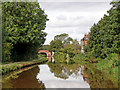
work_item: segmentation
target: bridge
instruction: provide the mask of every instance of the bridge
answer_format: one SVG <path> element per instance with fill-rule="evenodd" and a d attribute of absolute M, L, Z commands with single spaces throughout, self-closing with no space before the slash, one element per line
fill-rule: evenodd
<path fill-rule="evenodd" d="M 51 51 L 50 53 L 48 50 L 40 50 L 40 48 L 38 52 L 39 54 L 42 53 L 46 53 L 47 57 L 52 57 Z"/>

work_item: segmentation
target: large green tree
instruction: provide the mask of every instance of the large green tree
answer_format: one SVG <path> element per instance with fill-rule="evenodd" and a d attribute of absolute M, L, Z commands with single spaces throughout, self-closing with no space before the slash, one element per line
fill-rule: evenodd
<path fill-rule="evenodd" d="M 70 44 L 71 40 L 72 41 L 74 40 L 70 37 L 69 36 L 68 34 L 64 33 L 63 34 L 57 35 L 53 38 L 55 39 L 50 42 L 49 50 L 52 51 L 59 51 L 59 49 L 60 49 L 65 46 L 65 45 Z"/>
<path fill-rule="evenodd" d="M 108 54 L 113 53 L 115 53 L 120 54 L 120 1 L 116 2 L 111 2 L 112 6 L 113 5 L 111 9 L 108 12 L 107 10 L 107 15 L 103 15 L 105 16 L 96 24 L 95 23 L 91 29 L 91 33 L 88 43 L 87 47 L 85 49 L 86 51 L 91 52 L 92 55 L 96 57 L 99 57 L 104 58 L 108 56 Z"/>
<path fill-rule="evenodd" d="M 50 46 L 49 47 L 50 51 L 59 51 L 59 49 L 61 49 L 63 45 L 62 41 L 58 39 L 59 40 L 53 40 L 50 42 Z"/>
<path fill-rule="evenodd" d="M 5 2 L 3 3 L 2 4 L 2 24 L 3 40 L 3 61 L 11 60 L 10 59 L 11 56 L 12 58 L 12 60 L 17 61 L 25 58 L 28 59 L 33 58 L 37 53 L 39 45 L 40 47 L 43 43 L 44 44 L 46 33 L 42 31 L 44 30 L 46 26 L 47 16 L 43 10 L 40 7 L 38 2 Z"/>
<path fill-rule="evenodd" d="M 74 40 L 70 37 L 69 36 L 68 34 L 64 33 L 63 34 L 57 35 L 54 37 L 54 40 L 58 40 L 58 39 L 62 41 L 63 45 L 70 44 L 71 40 L 72 41 Z"/>

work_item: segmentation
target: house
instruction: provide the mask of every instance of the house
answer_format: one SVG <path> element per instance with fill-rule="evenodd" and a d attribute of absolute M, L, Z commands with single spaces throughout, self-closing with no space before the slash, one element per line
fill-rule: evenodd
<path fill-rule="evenodd" d="M 90 31 L 89 33 L 84 35 L 84 36 L 81 40 L 81 53 L 84 53 L 84 48 L 87 44 L 90 36 Z"/>

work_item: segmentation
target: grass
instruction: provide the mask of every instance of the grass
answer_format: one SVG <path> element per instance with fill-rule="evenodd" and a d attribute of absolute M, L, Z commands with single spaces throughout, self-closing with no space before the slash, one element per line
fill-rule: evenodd
<path fill-rule="evenodd" d="M 41 58 L 43 59 L 39 59 L 31 61 L 18 62 L 7 64 L 5 64 L 1 65 L 2 69 L 0 69 L 0 74 L 4 75 L 5 74 L 13 71 L 27 67 L 28 67 L 38 64 L 47 62 L 49 60 L 46 58 Z"/>
<path fill-rule="evenodd" d="M 105 78 L 106 76 L 106 80 L 111 80 L 116 86 L 114 87 L 119 87 L 117 86 L 118 80 L 118 68 L 120 65 L 119 60 L 120 60 L 119 56 L 120 57 L 119 55 L 115 53 L 112 53 L 108 55 L 105 59 L 99 58 L 95 58 L 87 54 L 82 54 L 76 55 L 73 57 L 73 61 L 76 63 L 81 63 L 79 64 L 83 65 L 87 66 L 87 67 L 90 71 L 91 72 L 95 72 L 91 69 L 92 68 L 88 66 L 90 65 L 92 64 L 94 66 L 92 67 L 99 71 L 101 71 L 104 75 Z"/>

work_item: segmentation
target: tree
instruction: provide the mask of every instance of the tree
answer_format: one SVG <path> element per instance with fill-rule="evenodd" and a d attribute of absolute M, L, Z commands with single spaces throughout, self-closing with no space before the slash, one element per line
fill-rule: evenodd
<path fill-rule="evenodd" d="M 76 39 L 72 41 L 72 45 L 74 49 L 74 50 L 78 50 L 79 49 L 80 51 L 81 48 L 79 42 L 78 43 L 77 39 Z"/>
<path fill-rule="evenodd" d="M 3 2 L 2 5 L 2 22 L 3 26 L 2 30 L 3 32 L 3 36 L 4 34 L 6 35 L 2 37 L 3 39 L 3 49 L 4 50 L 8 50 L 10 54 L 8 54 L 6 54 L 6 51 L 3 51 L 3 55 L 4 56 L 3 61 L 9 60 L 5 57 L 8 55 L 9 57 L 11 56 L 14 61 L 17 60 L 17 61 L 22 59 L 24 58 L 28 59 L 27 60 L 34 57 L 38 51 L 38 47 L 44 44 L 45 38 L 47 34 L 41 30 L 44 30 L 46 26 L 46 21 L 48 21 L 47 16 L 43 10 L 40 7 L 38 2 Z M 9 44 L 10 49 L 9 51 L 8 46 L 4 46 L 4 45 Z M 7 37 L 7 38 L 4 37 L 8 36 Z"/>
<path fill-rule="evenodd" d="M 66 58 L 67 65 L 70 61 L 70 58 L 68 53 L 66 56 L 67 60 Z"/>
<path fill-rule="evenodd" d="M 91 52 L 91 54 L 95 57 L 99 57 L 104 58 L 108 56 L 108 54 L 112 53 L 116 53 L 119 54 L 120 52 L 120 45 L 119 47 L 120 43 L 120 17 L 119 19 L 120 15 L 120 1 L 116 2 L 112 2 L 110 3 L 114 6 L 108 11 L 107 10 L 108 15 L 104 15 L 104 16 L 96 25 L 95 23 L 91 29 L 91 33 L 88 43 L 86 47 L 87 52 Z"/>
<path fill-rule="evenodd" d="M 62 79 L 66 79 L 70 76 L 66 75 L 66 73 L 62 71 L 64 70 L 64 69 L 61 64 L 57 63 L 53 64 L 52 63 L 48 63 L 48 65 L 50 69 L 51 72 L 54 73 L 54 76 Z"/>
<path fill-rule="evenodd" d="M 63 34 L 57 35 L 54 37 L 54 40 L 59 40 L 57 39 L 61 40 L 64 45 L 69 44 L 70 44 L 70 41 L 74 40 L 70 37 L 69 36 L 68 34 L 64 33 Z"/>
<path fill-rule="evenodd" d="M 62 41 L 64 41 L 69 35 L 65 33 L 59 35 L 56 35 L 54 38 L 54 40 L 58 40 L 58 39 Z"/>
<path fill-rule="evenodd" d="M 50 43 L 50 51 L 57 51 L 61 48 L 62 48 L 63 45 L 61 40 L 58 39 L 58 40 L 53 41 L 53 39 Z"/>
<path fill-rule="evenodd" d="M 42 45 L 44 46 L 40 47 L 41 50 L 49 50 L 49 45 Z"/>
<path fill-rule="evenodd" d="M 63 44 L 65 45 L 68 44 L 69 44 L 74 40 L 70 37 L 68 37 L 68 38 L 64 40 Z"/>

